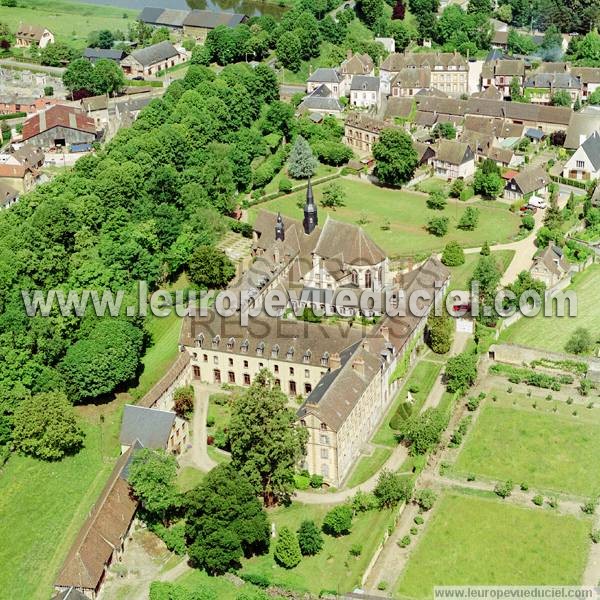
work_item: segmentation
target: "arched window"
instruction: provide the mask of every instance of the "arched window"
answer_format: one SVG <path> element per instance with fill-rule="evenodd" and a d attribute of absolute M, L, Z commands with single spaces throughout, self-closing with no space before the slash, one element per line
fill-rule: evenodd
<path fill-rule="evenodd" d="M 356 270 L 353 270 L 351 274 L 351 278 L 352 284 L 357 285 L 358 285 L 358 274 Z"/>
<path fill-rule="evenodd" d="M 366 288 L 370 288 L 372 285 L 372 277 L 370 269 L 365 272 L 365 286 Z"/>

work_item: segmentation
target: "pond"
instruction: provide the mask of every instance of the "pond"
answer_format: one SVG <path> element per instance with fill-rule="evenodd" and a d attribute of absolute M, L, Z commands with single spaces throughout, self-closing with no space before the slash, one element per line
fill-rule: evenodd
<path fill-rule="evenodd" d="M 263 2 L 259 0 L 85 0 L 86 3 L 115 6 L 125 8 L 142 10 L 146 6 L 181 10 L 192 9 L 209 10 L 217 12 L 232 12 L 245 14 L 249 16 L 256 16 L 265 14 L 269 14 L 276 18 L 281 17 L 285 9 L 276 3 L 267 2 Z"/>

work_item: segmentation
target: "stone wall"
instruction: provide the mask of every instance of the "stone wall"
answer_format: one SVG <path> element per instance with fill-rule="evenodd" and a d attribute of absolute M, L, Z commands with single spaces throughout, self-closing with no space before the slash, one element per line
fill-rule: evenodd
<path fill-rule="evenodd" d="M 192 380 L 192 375 L 190 365 L 190 354 L 186 351 L 182 351 L 178 357 L 169 369 L 167 373 L 156 383 L 150 391 L 137 402 L 138 406 L 168 410 L 172 410 L 173 404 L 173 396 L 176 389 L 190 384 Z"/>

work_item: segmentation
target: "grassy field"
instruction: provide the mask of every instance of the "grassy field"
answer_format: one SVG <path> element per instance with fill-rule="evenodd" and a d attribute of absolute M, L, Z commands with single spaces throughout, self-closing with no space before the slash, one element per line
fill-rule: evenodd
<path fill-rule="evenodd" d="M 386 448 L 376 447 L 371 455 L 361 457 L 357 463 L 348 480 L 345 487 L 354 487 L 366 481 L 381 468 L 390 456 L 392 452 L 390 448 Z"/>
<path fill-rule="evenodd" d="M 127 33 L 128 25 L 133 23 L 139 11 L 103 5 L 98 5 L 62 0 L 19 0 L 18 7 L 10 8 L 4 6 L 0 8 L 0 21 L 7 24 L 11 30 L 15 31 L 20 22 L 44 26 L 54 33 L 56 41 L 68 43 L 82 49 L 87 46 L 87 38 L 90 32 L 105 29 Z"/>
<path fill-rule="evenodd" d="M 295 179 L 288 174 L 285 166 L 265 187 L 265 193 L 267 194 L 279 191 L 279 182 L 283 177 L 287 177 L 291 182 L 293 187 L 302 184 L 306 184 L 306 180 L 301 180 Z M 317 179 L 324 176 L 329 175 L 338 171 L 338 168 L 318 163 L 313 179 Z"/>
<path fill-rule="evenodd" d="M 476 264 L 480 257 L 479 253 L 473 254 L 465 254 L 465 264 L 455 267 L 447 267 L 450 271 L 451 275 L 449 291 L 458 290 L 467 290 L 469 281 L 472 276 Z M 499 250 L 491 253 L 495 260 L 503 274 L 514 257 L 515 250 Z"/>
<path fill-rule="evenodd" d="M 480 210 L 479 226 L 473 231 L 460 231 L 456 226 L 466 207 L 461 203 L 450 203 L 444 211 L 433 211 L 426 207 L 426 196 L 419 193 L 381 188 L 365 182 L 341 178 L 340 183 L 346 195 L 346 206 L 333 210 L 320 207 L 320 223 L 324 225 L 327 215 L 338 220 L 355 223 L 366 220 L 363 226 L 369 235 L 391 256 L 412 256 L 441 250 L 449 240 L 456 240 L 465 247 L 481 246 L 486 240 L 491 244 L 508 241 L 518 230 L 519 218 L 508 210 L 508 205 L 499 203 L 479 202 L 472 204 Z M 306 195 L 303 191 L 261 204 L 251 209 L 251 220 L 259 208 L 281 212 L 286 215 L 301 219 L 303 215 L 297 205 Z M 448 234 L 440 239 L 425 231 L 426 222 L 433 216 L 447 216 L 450 221 Z M 314 187 L 314 193 L 319 203 L 325 184 Z M 387 219 L 391 222 L 389 230 L 381 229 Z"/>
<path fill-rule="evenodd" d="M 251 559 L 245 562 L 242 573 L 258 573 L 268 576 L 273 583 L 299 590 L 305 590 L 316 595 L 322 590 L 345 592 L 359 586 L 361 577 L 375 550 L 382 540 L 385 530 L 391 521 L 391 511 L 383 510 L 358 514 L 353 520 L 351 534 L 335 538 L 324 534 L 324 547 L 318 555 L 310 557 L 304 557 L 299 565 L 289 570 L 276 565 L 273 556 L 276 542 L 272 542 L 269 554 Z M 331 509 L 333 505 L 306 505 L 295 502 L 288 507 L 280 507 L 269 511 L 269 519 L 275 523 L 278 531 L 284 524 L 296 531 L 304 519 L 312 519 L 320 526 L 326 513 Z M 348 550 L 355 544 L 361 545 L 362 551 L 359 557 L 351 557 Z"/>
<path fill-rule="evenodd" d="M 244 593 L 250 594 L 257 591 L 256 587 L 249 584 L 245 584 L 239 587 L 223 577 L 212 577 L 206 574 L 206 572 L 194 569 L 179 578 L 176 582 L 187 588 L 191 592 L 197 593 L 201 590 L 211 591 L 218 600 L 236 600 Z M 200 593 L 199 597 L 203 597 Z"/>
<path fill-rule="evenodd" d="M 495 500 L 448 493 L 440 499 L 431 520 L 421 536 L 397 587 L 397 596 L 415 598 L 431 598 L 434 585 L 519 585 L 580 584 L 586 560 L 590 523 L 586 519 L 569 516 L 560 516 L 551 512 L 518 507 Z"/>
<path fill-rule="evenodd" d="M 533 410 L 531 398 L 527 401 L 522 397 L 512 405 L 513 395 L 498 392 L 498 403 L 487 400 L 474 426 L 467 436 L 453 470 L 462 474 L 472 473 L 499 480 L 512 479 L 515 483 L 526 482 L 532 488 L 537 490 L 567 492 L 583 496 L 600 494 L 600 418 L 598 410 L 579 407 L 576 417 L 572 415 L 572 408 L 563 403 L 563 412 L 552 413 L 554 402 L 537 399 L 538 408 Z"/>
<path fill-rule="evenodd" d="M 415 408 L 418 409 L 423 405 L 442 367 L 442 363 L 423 360 L 417 363 L 408 379 L 395 398 L 384 420 L 372 439 L 372 443 L 394 447 L 398 444 L 394 431 L 390 428 L 389 423 L 396 411 L 399 405 L 406 400 L 409 388 L 415 384 L 419 384 L 419 391 L 413 395 L 415 402 Z"/>
<path fill-rule="evenodd" d="M 177 485 L 180 491 L 184 492 L 196 487 L 200 484 L 206 475 L 205 473 L 193 467 L 184 467 L 177 473 Z"/>
<path fill-rule="evenodd" d="M 0 591 L 0 597 L 9 598 L 4 593 L 10 592 L 10 600 L 47 600 L 50 596 L 54 579 L 70 546 L 106 481 L 118 454 L 117 435 L 120 423 L 121 410 L 104 410 L 105 420 L 103 426 L 97 418 L 92 422 L 82 418 L 82 426 L 86 435 L 84 448 L 76 455 L 57 462 L 45 462 L 14 454 L 0 472 L 0 538 L 4 541 L 0 546 Z"/>
<path fill-rule="evenodd" d="M 597 300 L 600 289 L 600 265 L 593 265 L 585 271 L 575 276 L 573 283 L 568 289 L 574 291 L 577 296 L 577 317 L 546 317 L 541 313 L 532 318 L 523 318 L 502 332 L 500 341 L 516 343 L 532 347 L 556 351 L 564 351 L 565 344 L 574 331 L 579 327 L 589 328 L 594 340 L 598 339 L 597 333 L 600 329 L 600 312 L 597 308 Z"/>

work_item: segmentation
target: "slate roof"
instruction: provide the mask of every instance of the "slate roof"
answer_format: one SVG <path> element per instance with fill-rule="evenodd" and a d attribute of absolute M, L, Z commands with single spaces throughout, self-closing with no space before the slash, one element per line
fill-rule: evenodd
<path fill-rule="evenodd" d="M 120 62 L 126 55 L 126 54 L 123 50 L 113 49 L 91 48 L 87 47 L 83 53 L 83 57 L 93 62 L 98 60 L 105 59 L 112 60 L 116 62 Z"/>
<path fill-rule="evenodd" d="M 173 45 L 168 41 L 163 41 L 156 44 L 132 52 L 130 56 L 143 66 L 146 67 L 179 55 L 179 53 Z"/>
<path fill-rule="evenodd" d="M 581 147 L 585 152 L 595 170 L 600 169 L 600 131 L 595 131 L 589 136 L 581 146 Z"/>
<path fill-rule="evenodd" d="M 447 70 L 450 66 L 457 67 L 456 71 L 461 71 L 468 70 L 468 62 L 463 56 L 457 53 L 445 52 L 428 52 L 426 53 L 392 53 L 386 57 L 380 68 L 385 71 L 398 72 L 407 67 L 423 67 L 428 66 L 432 69 L 437 66 Z"/>
<path fill-rule="evenodd" d="M 583 142 L 588 137 L 595 131 L 600 130 L 600 107 L 592 106 L 587 106 L 578 112 L 572 112 L 570 120 L 566 129 L 567 135 L 565 140 L 564 147 L 568 149 L 574 150 L 580 146 Z"/>
<path fill-rule="evenodd" d="M 138 439 L 143 446 L 147 448 L 158 449 L 164 449 L 166 448 L 173 425 L 176 416 L 174 412 L 132 405 L 125 405 L 120 435 L 120 444 L 131 446 Z"/>
<path fill-rule="evenodd" d="M 372 58 L 367 54 L 359 54 L 354 54 L 346 58 L 341 64 L 340 69 L 343 74 L 354 75 L 363 75 L 371 73 L 375 67 Z"/>
<path fill-rule="evenodd" d="M 54 105 L 46 110 L 38 113 L 27 119 L 23 126 L 22 139 L 26 140 L 38 135 L 55 127 L 63 127 L 86 132 L 92 134 L 96 134 L 96 129 L 94 119 L 90 118 L 81 110 L 70 106 L 60 105 Z"/>
<path fill-rule="evenodd" d="M 545 135 L 544 132 L 536 128 L 527 128 L 525 132 L 525 136 L 530 137 L 528 138 L 539 140 L 543 139 Z"/>
<path fill-rule="evenodd" d="M 188 15 L 190 11 L 149 7 L 145 7 L 141 12 L 137 19 L 149 24 L 177 28 L 182 28 L 185 19 Z"/>
<path fill-rule="evenodd" d="M 184 26 L 205 28 L 208 29 L 213 29 L 220 25 L 224 25 L 233 27 L 243 22 L 247 19 L 246 15 L 239 13 L 216 12 L 205 10 L 191 10 L 185 18 L 183 22 Z"/>
<path fill-rule="evenodd" d="M 523 195 L 532 193 L 547 186 L 550 181 L 550 177 L 546 171 L 541 167 L 534 167 L 532 168 L 526 169 L 520 172 L 513 178 L 515 183 L 517 184 Z"/>
<path fill-rule="evenodd" d="M 532 269 L 540 266 L 540 262 L 549 272 L 559 276 L 569 271 L 570 265 L 564 256 L 561 248 L 551 243 L 546 247 L 542 253 L 534 258 Z"/>
<path fill-rule="evenodd" d="M 314 89 L 312 93 L 304 97 L 304 98 L 298 107 L 298 111 L 301 112 L 304 110 L 320 110 L 326 112 L 341 112 L 343 108 L 339 100 L 331 95 L 331 91 L 326 84 L 322 84 Z"/>
<path fill-rule="evenodd" d="M 431 83 L 431 69 L 428 67 L 421 67 L 417 68 L 404 68 L 393 78 L 391 85 L 392 87 L 407 88 L 429 88 Z"/>
<path fill-rule="evenodd" d="M 330 68 L 317 68 L 309 77 L 307 81 L 313 83 L 339 83 L 343 80 L 340 74 L 336 69 Z"/>
<path fill-rule="evenodd" d="M 75 587 L 71 587 L 67 589 L 60 592 L 51 599 L 53 600 L 88 600 L 90 599 L 77 589 Z"/>
<path fill-rule="evenodd" d="M 351 91 L 367 91 L 378 92 L 380 87 L 380 81 L 379 77 L 370 76 L 362 75 L 356 75 L 352 78 L 351 87 Z"/>
<path fill-rule="evenodd" d="M 568 73 L 561 72 L 557 73 L 537 73 L 526 78 L 524 84 L 524 88 L 544 89 L 580 89 L 581 85 L 580 81 Z"/>
<path fill-rule="evenodd" d="M 103 577 L 105 566 L 111 558 L 113 551 L 121 545 L 124 536 L 130 526 L 138 506 L 138 501 L 131 495 L 130 487 L 125 478 L 125 471 L 137 448 L 132 447 L 120 456 L 100 496 L 81 529 L 65 560 L 55 583 L 57 587 L 75 587 L 95 590 Z"/>

